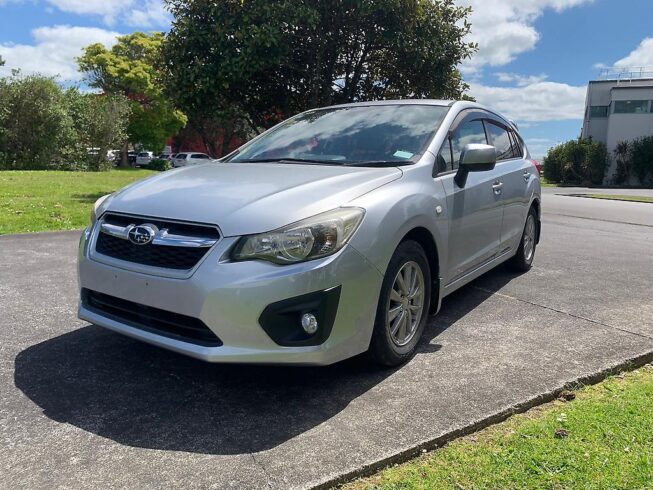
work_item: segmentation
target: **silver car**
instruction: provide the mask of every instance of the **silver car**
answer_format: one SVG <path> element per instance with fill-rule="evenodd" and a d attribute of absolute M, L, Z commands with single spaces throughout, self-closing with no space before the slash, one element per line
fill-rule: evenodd
<path fill-rule="evenodd" d="M 350 104 L 309 111 L 292 118 L 256 138 L 225 158 L 222 165 L 201 165 L 158 174 L 99 200 L 94 207 L 91 224 L 82 237 L 79 250 L 80 318 L 134 338 L 209 362 L 326 365 L 366 352 L 375 362 L 396 366 L 412 357 L 430 314 L 436 314 L 445 296 L 505 261 L 521 272 L 530 269 L 540 234 L 540 176 L 515 125 L 496 112 L 474 103 L 422 100 Z"/>

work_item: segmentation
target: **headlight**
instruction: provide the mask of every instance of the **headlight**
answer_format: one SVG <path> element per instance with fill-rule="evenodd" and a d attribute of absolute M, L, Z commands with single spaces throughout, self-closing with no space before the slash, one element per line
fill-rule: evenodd
<path fill-rule="evenodd" d="M 238 261 L 249 260 L 264 260 L 279 264 L 290 264 L 324 257 L 335 253 L 343 247 L 351 237 L 362 221 L 365 212 L 362 208 L 349 207 L 339 208 L 287 226 L 278 230 L 253 236 L 243 237 L 237 245 L 233 254 L 233 259 Z"/>
<path fill-rule="evenodd" d="M 90 218 L 91 220 L 91 226 L 93 226 L 97 220 L 97 216 L 98 210 L 99 208 L 106 199 L 111 196 L 111 194 L 100 197 L 96 202 L 95 202 L 91 210 Z"/>

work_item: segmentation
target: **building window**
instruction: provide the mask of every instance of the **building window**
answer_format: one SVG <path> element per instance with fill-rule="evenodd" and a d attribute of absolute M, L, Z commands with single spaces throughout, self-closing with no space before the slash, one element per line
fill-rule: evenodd
<path fill-rule="evenodd" d="M 628 100 L 624 101 L 614 101 L 614 113 L 619 114 L 630 114 L 649 113 L 649 101 L 645 100 Z"/>
<path fill-rule="evenodd" d="M 609 106 L 591 106 L 590 109 L 590 118 L 606 118 L 608 115 L 608 110 Z"/>

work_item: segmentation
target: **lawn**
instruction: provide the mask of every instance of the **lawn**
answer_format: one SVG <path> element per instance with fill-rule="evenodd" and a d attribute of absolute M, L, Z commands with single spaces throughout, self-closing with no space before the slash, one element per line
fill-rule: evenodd
<path fill-rule="evenodd" d="M 653 203 L 653 197 L 642 196 L 624 195 L 597 194 L 588 194 L 582 196 L 597 199 L 615 200 L 636 202 Z"/>
<path fill-rule="evenodd" d="M 347 490 L 378 489 L 653 489 L 653 368 L 649 366 L 623 376 L 612 378 L 598 385 L 585 388 L 576 393 L 576 400 L 570 402 L 558 401 L 513 417 L 507 421 L 456 441 L 441 449 L 425 455 L 414 461 L 387 469 L 370 478 L 358 480 L 345 486 Z"/>
<path fill-rule="evenodd" d="M 90 209 L 96 199 L 112 192 L 134 181 L 153 174 L 152 171 L 136 169 L 122 169 L 106 172 L 25 171 L 0 171 L 0 234 L 33 232 L 40 231 L 78 229 L 84 228 L 89 222 Z"/>

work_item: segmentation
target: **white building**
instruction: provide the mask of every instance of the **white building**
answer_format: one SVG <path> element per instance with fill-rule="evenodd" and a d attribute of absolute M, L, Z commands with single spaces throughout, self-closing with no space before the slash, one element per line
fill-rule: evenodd
<path fill-rule="evenodd" d="M 606 146 L 611 157 L 611 165 L 606 173 L 605 184 L 610 182 L 616 170 L 616 160 L 613 152 L 620 141 L 630 141 L 645 136 L 653 136 L 653 67 L 625 71 L 617 73 L 606 73 L 598 80 L 590 82 L 588 87 L 584 120 L 581 137 L 603 142 Z"/>

